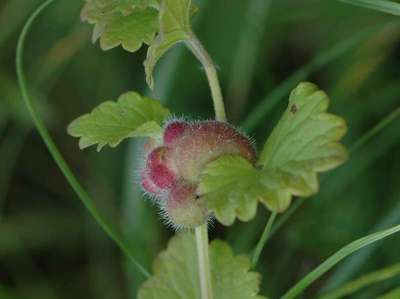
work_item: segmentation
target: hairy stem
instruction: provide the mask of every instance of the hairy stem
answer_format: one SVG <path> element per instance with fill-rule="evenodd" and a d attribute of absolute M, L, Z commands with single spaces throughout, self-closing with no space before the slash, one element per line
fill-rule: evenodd
<path fill-rule="evenodd" d="M 186 42 L 187 46 L 201 63 L 205 71 L 208 81 L 210 88 L 214 106 L 216 120 L 221 121 L 225 121 L 227 120 L 221 89 L 216 69 L 214 64 L 210 56 L 204 47 L 193 32 L 190 37 Z"/>
<path fill-rule="evenodd" d="M 54 160 L 68 182 L 79 198 L 99 225 L 106 233 L 129 258 L 138 268 L 145 277 L 150 277 L 149 273 L 137 260 L 129 247 L 119 234 L 100 214 L 89 195 L 81 185 L 72 172 L 68 164 L 64 159 L 41 118 L 39 116 L 35 106 L 28 92 L 23 65 L 23 55 L 25 40 L 30 27 L 43 10 L 56 0 L 47 0 L 42 5 L 37 8 L 27 21 L 23 28 L 18 40 L 16 56 L 16 68 L 19 86 L 22 94 L 23 99 L 37 129 L 42 139 Z"/>
<path fill-rule="evenodd" d="M 198 266 L 200 279 L 201 293 L 201 299 L 213 299 L 212 293 L 211 276 L 209 256 L 208 243 L 208 233 L 207 224 L 203 224 L 195 229 L 198 257 Z"/>

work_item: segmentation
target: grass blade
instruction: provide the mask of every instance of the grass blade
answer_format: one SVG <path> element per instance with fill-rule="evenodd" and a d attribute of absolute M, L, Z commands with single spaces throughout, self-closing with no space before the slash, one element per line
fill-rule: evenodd
<path fill-rule="evenodd" d="M 348 283 L 336 290 L 319 298 L 320 299 L 336 299 L 345 297 L 354 293 L 361 289 L 373 284 L 381 282 L 396 276 L 400 274 L 400 263 L 395 264 L 384 268 L 362 276 L 362 277 L 356 279 Z"/>
<path fill-rule="evenodd" d="M 338 287 L 351 277 L 366 261 L 373 253 L 377 248 L 377 247 L 373 245 L 347 260 L 341 265 L 340 265 L 332 275 L 325 286 L 322 290 L 322 292 L 326 292 L 333 289 Z M 373 231 L 384 229 L 391 226 L 400 221 L 400 203 L 398 203 L 393 207 L 391 207 L 388 211 L 382 218 L 375 226 L 372 230 Z"/>
<path fill-rule="evenodd" d="M 376 298 L 377 299 L 396 299 L 400 298 L 400 287 L 398 288 L 396 288 Z"/>
<path fill-rule="evenodd" d="M 46 0 L 34 11 L 25 24 L 18 39 L 16 58 L 16 68 L 18 80 L 23 99 L 37 129 L 40 135 L 54 160 L 73 189 L 89 212 L 100 226 L 118 246 L 130 259 L 138 268 L 145 277 L 150 277 L 149 272 L 138 262 L 125 242 L 106 220 L 102 217 L 94 204 L 92 199 L 80 184 L 74 175 L 55 144 L 42 120 L 39 117 L 35 107 L 28 93 L 25 75 L 23 68 L 23 59 L 25 39 L 30 28 L 36 19 L 43 11 L 47 7 L 55 1 L 53 0 Z"/>
<path fill-rule="evenodd" d="M 338 1 L 357 6 L 374 10 L 398 16 L 400 16 L 400 4 L 392 1 L 382 0 L 338 0 Z"/>
<path fill-rule="evenodd" d="M 324 262 L 308 274 L 295 285 L 284 294 L 281 298 L 284 299 L 290 299 L 295 298 L 305 290 L 309 286 L 316 280 L 332 268 L 338 263 L 345 258 L 350 255 L 367 246 L 392 235 L 400 231 L 400 225 L 397 225 L 386 230 L 371 234 L 352 242 L 341 249 L 334 254 L 330 257 Z"/>

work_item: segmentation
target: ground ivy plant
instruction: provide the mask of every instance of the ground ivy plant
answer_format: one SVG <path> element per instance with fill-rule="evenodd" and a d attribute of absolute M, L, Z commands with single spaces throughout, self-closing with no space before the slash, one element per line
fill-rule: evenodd
<path fill-rule="evenodd" d="M 286 110 L 257 154 L 255 143 L 239 129 L 228 123 L 216 70 L 211 58 L 192 30 L 191 19 L 199 8 L 190 0 L 85 0 L 81 15 L 82 20 L 93 25 L 92 42 L 99 41 L 101 49 L 108 50 L 121 45 L 126 51 L 135 52 L 144 45 L 148 46 L 144 67 L 148 84 L 151 89 L 155 83 L 152 74 L 160 58 L 175 44 L 184 43 L 202 65 L 208 80 L 215 111 L 215 121 L 188 121 L 189 117 L 174 119 L 171 112 L 158 101 L 131 91 L 123 93 L 119 98 L 104 102 L 90 112 L 72 121 L 68 127 L 68 134 L 79 138 L 80 149 L 96 145 L 98 152 L 105 146 L 116 147 L 125 139 L 139 137 L 147 139 L 144 150 L 143 165 L 140 170 L 142 190 L 158 205 L 168 224 L 177 230 L 176 236 L 171 239 L 167 247 L 154 262 L 152 274 L 142 267 L 119 234 L 102 217 L 65 162 L 36 111 L 27 91 L 22 65 L 23 48 L 27 31 L 35 19 L 53 0 L 47 0 L 36 10 L 23 29 L 17 48 L 17 71 L 23 97 L 41 135 L 54 159 L 86 207 L 105 231 L 139 268 L 147 279 L 138 292 L 138 299 L 265 299 L 260 293 L 260 275 L 252 270 L 256 264 L 266 236 L 262 237 L 252 258 L 246 255 L 234 255 L 229 245 L 221 240 L 208 241 L 208 222 L 215 220 L 229 227 L 236 220 L 249 221 L 254 218 L 259 203 L 272 212 L 265 231 L 267 235 L 277 214 L 286 211 L 296 197 L 305 198 L 317 193 L 319 188 L 318 173 L 330 170 L 345 162 L 348 156 L 346 148 L 339 142 L 347 130 L 345 120 L 328 112 L 329 97 L 313 83 L 300 82 L 290 94 Z M 394 228 L 357 240 L 336 253 L 287 292 L 282 298 L 295 298 L 310 284 L 346 256 L 363 247 L 398 231 L 400 227 Z"/>
<path fill-rule="evenodd" d="M 225 225 L 232 225 L 236 218 L 245 221 L 253 220 L 259 202 L 275 214 L 287 210 L 294 196 L 307 197 L 319 191 L 317 173 L 337 167 L 347 159 L 347 150 L 339 143 L 346 131 L 346 123 L 341 117 L 327 113 L 329 100 L 326 94 L 313 84 L 305 82 L 299 84 L 290 95 L 288 107 L 258 155 L 250 139 L 227 122 L 216 72 L 210 57 L 191 29 L 190 20 L 196 9 L 191 0 L 137 1 L 87 0 L 82 10 L 82 19 L 94 25 L 93 41 L 100 40 L 100 48 L 107 50 L 120 45 L 128 51 L 136 51 L 144 44 L 149 45 L 146 59 L 144 63 L 147 84 L 152 88 L 155 84 L 152 74 L 157 62 L 174 44 L 182 42 L 188 47 L 204 66 L 211 88 L 216 114 L 216 121 L 196 121 L 174 120 L 170 118 L 170 112 L 157 101 L 132 92 L 121 95 L 117 101 L 108 101 L 101 104 L 91 112 L 76 119 L 68 127 L 69 134 L 79 138 L 80 149 L 96 144 L 98 150 L 107 145 L 115 148 L 123 139 L 135 137 L 148 137 L 145 147 L 144 166 L 141 172 L 143 190 L 156 202 L 170 225 L 178 229 L 195 229 L 197 240 L 192 236 L 192 232 L 180 232 L 155 262 L 152 276 L 140 289 L 138 298 L 144 299 L 151 298 L 259 298 L 259 275 L 250 271 L 250 258 L 243 256 L 234 257 L 227 243 L 215 240 L 208 246 L 207 223 L 213 218 Z"/>

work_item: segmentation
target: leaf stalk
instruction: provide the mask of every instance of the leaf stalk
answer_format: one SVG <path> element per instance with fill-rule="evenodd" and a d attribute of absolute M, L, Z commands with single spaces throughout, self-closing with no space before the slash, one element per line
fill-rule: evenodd
<path fill-rule="evenodd" d="M 216 69 L 212 59 L 202 44 L 194 33 L 192 32 L 189 39 L 185 42 L 188 47 L 194 55 L 201 63 L 203 67 L 206 74 L 211 92 L 212 97 L 214 106 L 216 120 L 221 121 L 227 121 L 224 103 L 220 85 Z"/>
<path fill-rule="evenodd" d="M 262 251 L 271 234 L 271 232 L 272 226 L 276 218 L 277 214 L 276 212 L 272 212 L 272 213 L 269 218 L 266 226 L 259 241 L 256 246 L 252 257 L 252 265 L 253 269 L 256 266 Z"/>

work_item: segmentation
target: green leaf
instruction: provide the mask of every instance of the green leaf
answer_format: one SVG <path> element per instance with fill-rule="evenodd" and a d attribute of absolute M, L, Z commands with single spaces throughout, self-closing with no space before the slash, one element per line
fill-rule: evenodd
<path fill-rule="evenodd" d="M 82 20 L 95 25 L 92 38 L 93 42 L 100 38 L 100 45 L 103 50 L 108 50 L 120 45 L 126 50 L 132 52 L 136 51 L 141 47 L 143 43 L 150 44 L 153 40 L 158 29 L 158 10 L 149 6 L 149 1 L 141 0 L 88 0 L 82 10 L 81 15 Z"/>
<path fill-rule="evenodd" d="M 167 250 L 160 253 L 159 257 L 155 261 L 153 267 L 153 276 L 141 286 L 138 295 L 138 299 L 201 299 L 196 246 L 196 242 L 192 233 L 181 233 L 172 238 L 169 243 Z M 213 299 L 266 299 L 258 295 L 261 278 L 259 274 L 255 272 L 249 272 L 250 268 L 250 261 L 247 256 L 242 255 L 238 256 L 234 256 L 230 247 L 227 243 L 219 240 L 213 240 L 209 246 L 212 281 Z"/>
<path fill-rule="evenodd" d="M 282 212 L 289 206 L 293 196 L 307 197 L 317 192 L 319 187 L 317 173 L 331 169 L 343 163 L 347 158 L 347 152 L 344 146 L 339 143 L 346 131 L 346 125 L 343 119 L 335 115 L 326 113 L 329 101 L 327 95 L 311 83 L 300 83 L 291 93 L 287 109 L 265 144 L 256 167 L 244 159 L 238 156 L 228 156 L 222 157 L 208 164 L 203 171 L 199 192 L 204 198 L 209 208 L 214 212 L 216 217 L 222 224 L 231 225 L 236 217 L 244 221 L 252 219 L 256 213 L 257 200 L 261 202 L 269 209 L 276 212 Z"/>
<path fill-rule="evenodd" d="M 315 85 L 307 82 L 302 82 L 292 92 L 289 99 L 289 105 L 278 124 L 274 129 L 267 141 L 263 149 L 259 159 L 259 164 L 272 168 L 283 167 L 306 168 L 316 171 L 325 171 L 333 168 L 343 163 L 347 156 L 347 150 L 338 142 L 347 131 L 345 120 L 335 115 L 326 113 L 329 103 L 329 99 L 327 95 Z"/>
<path fill-rule="evenodd" d="M 140 10 L 137 9 L 129 15 L 113 19 L 105 28 L 100 40 L 100 45 L 102 50 L 108 50 L 117 46 L 122 45 L 123 48 L 128 51 L 133 52 L 137 51 L 142 45 L 144 43 L 149 45 L 154 39 L 158 26 L 158 22 L 157 17 L 158 13 L 155 9 L 149 8 L 148 9 Z"/>
<path fill-rule="evenodd" d="M 329 104 L 329 97 L 315 85 L 307 82 L 302 82 L 292 92 L 289 99 L 289 104 L 282 118 L 272 132 L 265 145 L 259 159 L 258 164 L 265 169 L 276 170 L 283 172 L 289 186 L 290 191 L 293 195 L 305 197 L 317 193 L 319 187 L 317 173 L 332 169 L 343 163 L 348 157 L 346 148 L 339 142 L 346 132 L 347 128 L 345 121 L 340 117 L 326 112 Z"/>
<path fill-rule="evenodd" d="M 124 138 L 142 136 L 155 138 L 159 137 L 162 131 L 161 125 L 165 119 L 169 116 L 169 111 L 160 104 L 159 101 L 144 97 L 134 92 L 129 92 L 120 96 L 117 102 L 108 101 L 101 104 L 90 113 L 82 116 L 73 121 L 68 127 L 68 133 L 75 137 L 80 137 L 79 145 L 81 149 L 97 144 L 98 151 L 106 145 L 116 147 Z"/>
<path fill-rule="evenodd" d="M 270 210 L 285 210 L 290 203 L 291 195 L 287 190 L 288 186 L 283 173 L 266 169 L 259 171 L 245 159 L 238 155 L 225 155 L 209 163 L 202 172 L 202 178 L 198 190 L 199 194 L 203 196 L 208 208 L 213 211 L 217 219 L 224 225 L 231 225 L 237 216 L 241 221 L 249 221 L 255 216 L 258 200 L 264 203 Z"/>
<path fill-rule="evenodd" d="M 153 72 L 154 68 L 159 59 L 175 44 L 189 39 L 191 34 L 190 17 L 193 11 L 192 0 L 165 0 L 161 2 L 159 17 L 159 23 L 160 27 L 158 36 L 154 40 L 148 50 L 147 57 L 144 63 L 146 74 L 146 80 L 151 89 L 154 85 Z"/>

